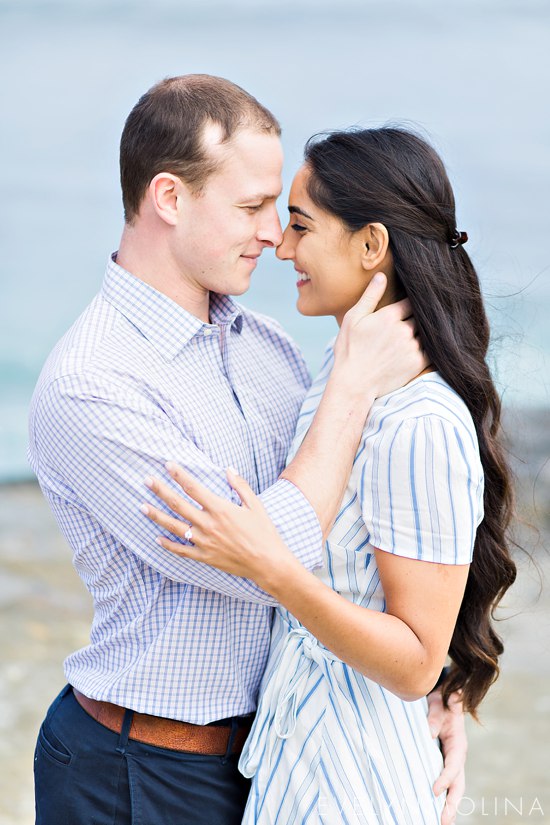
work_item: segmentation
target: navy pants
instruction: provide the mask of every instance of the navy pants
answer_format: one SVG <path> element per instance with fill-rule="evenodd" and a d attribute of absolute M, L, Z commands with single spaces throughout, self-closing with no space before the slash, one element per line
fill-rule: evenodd
<path fill-rule="evenodd" d="M 97 722 L 79 706 L 69 684 L 61 692 L 50 707 L 39 732 L 34 761 L 36 810 L 36 825 L 240 825 L 250 785 L 237 769 L 238 756 L 227 754 L 223 757 L 186 753 L 150 746 L 127 738 L 132 712 L 127 712 L 121 734 L 114 733 Z"/>

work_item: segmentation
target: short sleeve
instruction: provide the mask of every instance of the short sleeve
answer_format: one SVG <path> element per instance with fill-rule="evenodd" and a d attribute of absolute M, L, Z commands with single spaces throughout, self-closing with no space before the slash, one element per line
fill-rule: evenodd
<path fill-rule="evenodd" d="M 483 517 L 483 474 L 474 429 L 458 425 L 436 415 L 403 420 L 366 438 L 363 464 L 358 489 L 364 522 L 370 534 L 369 543 L 375 547 L 407 558 L 446 564 L 469 564 L 472 559 L 476 530 Z"/>

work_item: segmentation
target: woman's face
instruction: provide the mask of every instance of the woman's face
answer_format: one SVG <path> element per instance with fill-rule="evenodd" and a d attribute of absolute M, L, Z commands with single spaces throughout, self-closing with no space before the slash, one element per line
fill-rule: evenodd
<path fill-rule="evenodd" d="M 344 315 L 360 298 L 372 277 L 381 267 L 371 272 L 363 266 L 365 246 L 362 232 L 351 233 L 338 218 L 316 206 L 308 196 L 306 187 L 310 171 L 304 164 L 297 173 L 293 181 L 289 197 L 289 223 L 284 232 L 282 244 L 277 248 L 277 257 L 282 260 L 292 260 L 298 273 L 297 286 L 299 292 L 297 306 L 301 314 L 311 316 L 333 315 L 340 324 Z"/>

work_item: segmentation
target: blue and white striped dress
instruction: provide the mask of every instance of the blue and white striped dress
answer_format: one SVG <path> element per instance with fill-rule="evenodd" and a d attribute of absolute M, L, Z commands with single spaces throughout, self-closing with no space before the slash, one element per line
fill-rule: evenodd
<path fill-rule="evenodd" d="M 258 713 L 238 767 L 254 780 L 243 822 L 276 825 L 311 823 L 362 825 L 438 825 L 445 798 L 434 799 L 431 788 L 442 767 L 441 753 L 428 728 L 426 699 L 407 703 L 342 662 L 315 639 L 289 612 L 280 607 L 275 613 L 270 656 L 262 684 Z M 471 560 L 476 529 L 483 516 L 483 476 L 474 424 L 464 403 L 438 373 L 429 373 L 375 402 L 367 421 L 339 514 L 325 546 L 324 566 L 315 574 L 345 598 L 370 609 L 384 611 L 385 600 L 373 551 L 374 547 L 409 558 L 447 564 L 468 564 Z M 311 422 L 333 365 L 333 349 L 329 346 L 324 364 L 303 405 L 289 459 L 295 454 Z"/>

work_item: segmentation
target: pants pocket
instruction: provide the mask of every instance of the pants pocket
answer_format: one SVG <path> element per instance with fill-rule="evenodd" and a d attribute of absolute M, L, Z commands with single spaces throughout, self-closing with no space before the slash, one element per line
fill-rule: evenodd
<path fill-rule="evenodd" d="M 67 766 L 72 762 L 73 755 L 70 751 L 53 732 L 46 720 L 42 725 L 39 731 L 37 743 L 37 750 L 42 751 L 45 755 L 58 764 L 63 766 Z"/>

